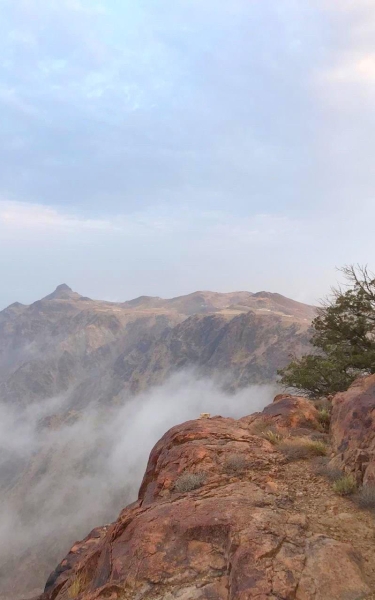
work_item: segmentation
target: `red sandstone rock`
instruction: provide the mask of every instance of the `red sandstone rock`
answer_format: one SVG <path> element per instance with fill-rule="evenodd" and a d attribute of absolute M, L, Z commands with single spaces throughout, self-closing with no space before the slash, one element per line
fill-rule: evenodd
<path fill-rule="evenodd" d="M 375 374 L 355 381 L 346 392 L 337 394 L 334 398 L 331 422 L 331 429 L 333 449 L 337 456 L 334 460 L 335 464 L 344 467 L 346 471 L 354 474 L 359 483 L 375 483 Z"/>
<path fill-rule="evenodd" d="M 319 427 L 318 412 L 313 403 L 303 397 L 292 396 L 288 394 L 279 394 L 274 399 L 273 403 L 265 407 L 263 411 L 240 420 L 249 424 L 251 423 L 253 427 L 262 422 L 265 423 L 269 422 L 270 426 L 282 429 L 310 429 L 317 430 Z"/>
<path fill-rule="evenodd" d="M 122 512 L 117 521 L 108 527 L 95 530 L 82 542 L 76 544 L 48 580 L 43 600 L 196 600 L 339 600 L 362 597 L 370 591 L 351 546 L 309 530 L 309 520 L 303 512 L 295 507 L 293 499 L 283 491 L 286 483 L 272 485 L 271 473 L 275 475 L 284 464 L 284 459 L 270 443 L 251 431 L 253 419 L 247 418 L 238 420 L 214 418 L 188 422 L 173 428 L 158 442 L 152 451 L 137 501 Z M 314 410 L 304 399 L 284 397 L 263 411 L 271 420 L 300 425 L 302 417 L 312 422 L 315 418 Z M 201 487 L 180 494 L 175 488 L 176 481 L 183 472 L 204 472 L 206 478 Z M 226 461 L 235 454 L 246 458 L 246 470 L 240 477 L 227 472 Z"/>

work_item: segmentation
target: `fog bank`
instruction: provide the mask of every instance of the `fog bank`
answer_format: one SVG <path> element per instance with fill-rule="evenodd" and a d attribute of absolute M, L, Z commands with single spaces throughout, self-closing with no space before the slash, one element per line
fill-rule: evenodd
<path fill-rule="evenodd" d="M 229 396 L 213 380 L 196 378 L 193 372 L 185 372 L 174 376 L 163 385 L 127 401 L 124 405 L 115 407 L 91 407 L 82 413 L 71 411 L 67 413 L 64 408 L 64 397 L 55 398 L 27 409 L 21 414 L 14 408 L 0 403 L 0 490 L 1 494 L 0 535 L 0 573 L 0 593 L 10 600 L 11 581 L 27 581 L 30 594 L 35 593 L 44 583 L 49 572 L 64 555 L 74 541 L 83 537 L 94 527 L 115 519 L 119 511 L 136 498 L 151 448 L 170 427 L 198 416 L 202 412 L 209 412 L 213 415 L 240 417 L 262 409 L 272 399 L 277 389 L 270 385 L 252 386 Z"/>

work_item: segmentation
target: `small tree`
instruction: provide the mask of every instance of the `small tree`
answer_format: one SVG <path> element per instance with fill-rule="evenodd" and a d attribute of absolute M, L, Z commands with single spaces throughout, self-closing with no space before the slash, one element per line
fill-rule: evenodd
<path fill-rule="evenodd" d="M 282 383 L 312 397 L 317 397 L 345 390 L 359 374 L 375 373 L 375 275 L 369 272 L 367 267 L 348 266 L 341 270 L 348 282 L 348 289 L 333 289 L 333 296 L 318 309 L 318 314 L 312 323 L 313 331 L 311 342 L 315 349 L 314 353 L 292 361 L 285 369 L 279 371 Z"/>

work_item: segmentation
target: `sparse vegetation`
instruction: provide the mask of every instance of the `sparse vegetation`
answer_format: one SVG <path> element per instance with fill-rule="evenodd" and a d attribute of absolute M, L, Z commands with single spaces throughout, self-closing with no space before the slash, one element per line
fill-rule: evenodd
<path fill-rule="evenodd" d="M 366 485 L 361 488 L 357 495 L 355 499 L 360 507 L 366 509 L 375 510 L 375 485 L 373 484 L 371 485 Z"/>
<path fill-rule="evenodd" d="M 265 439 L 269 441 L 272 445 L 277 445 L 281 443 L 283 439 L 283 436 L 275 431 L 271 429 L 268 429 L 262 434 Z"/>
<path fill-rule="evenodd" d="M 266 431 L 272 429 L 270 419 L 266 417 L 259 417 L 261 418 L 257 418 L 255 422 L 250 425 L 250 432 L 255 435 L 261 435 Z"/>
<path fill-rule="evenodd" d="M 356 481 L 354 477 L 349 474 L 345 474 L 338 479 L 334 482 L 332 487 L 334 492 L 339 495 L 343 496 L 347 496 L 352 495 L 356 491 L 357 487 Z"/>
<path fill-rule="evenodd" d="M 315 470 L 316 474 L 325 477 L 332 482 L 339 480 L 343 475 L 342 470 L 336 467 L 330 466 L 327 458 L 324 457 L 319 459 L 319 462 Z"/>
<path fill-rule="evenodd" d="M 224 471 L 229 474 L 237 474 L 241 473 L 246 470 L 247 464 L 245 457 L 240 454 L 231 454 L 227 459 L 224 464 Z"/>
<path fill-rule="evenodd" d="M 323 304 L 312 324 L 313 334 L 311 341 L 316 350 L 313 354 L 294 359 L 286 368 L 280 371 L 281 381 L 287 387 L 296 389 L 312 398 L 316 398 L 345 390 L 360 374 L 375 373 L 375 275 L 369 272 L 366 267 L 348 266 L 342 270 L 348 282 L 349 289 L 344 290 L 340 289 L 334 290 L 332 299 Z"/>
<path fill-rule="evenodd" d="M 74 599 L 83 591 L 84 585 L 84 579 L 82 575 L 83 574 L 77 574 L 74 579 L 68 590 L 68 595 L 69 599 L 73 600 Z"/>
<path fill-rule="evenodd" d="M 318 414 L 318 419 L 319 423 L 322 428 L 323 431 L 328 431 L 329 429 L 330 422 L 331 418 L 331 414 L 329 409 L 324 407 L 324 408 L 319 409 Z"/>
<path fill-rule="evenodd" d="M 199 488 L 205 483 L 206 479 L 206 474 L 203 472 L 199 472 L 195 473 L 185 472 L 177 479 L 174 488 L 176 491 L 182 493 L 191 491 Z"/>
<path fill-rule="evenodd" d="M 305 459 L 311 458 L 315 456 L 325 456 L 327 453 L 327 446 L 324 442 L 303 438 L 290 438 L 283 441 L 279 445 L 279 449 L 289 461 Z"/>

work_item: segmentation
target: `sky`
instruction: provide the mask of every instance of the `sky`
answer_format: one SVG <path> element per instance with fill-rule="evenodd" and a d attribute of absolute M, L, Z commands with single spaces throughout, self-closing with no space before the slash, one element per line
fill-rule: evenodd
<path fill-rule="evenodd" d="M 220 291 L 275 291 L 305 302 L 317 302 L 339 278 L 336 268 L 349 263 L 367 264 L 375 269 L 375 2 L 367 0 L 136 0 L 0 0 L 0 309 L 15 301 L 31 303 L 64 282 L 83 295 L 120 302 L 143 294 L 170 297 L 204 289 Z"/>

